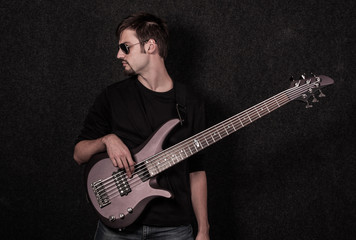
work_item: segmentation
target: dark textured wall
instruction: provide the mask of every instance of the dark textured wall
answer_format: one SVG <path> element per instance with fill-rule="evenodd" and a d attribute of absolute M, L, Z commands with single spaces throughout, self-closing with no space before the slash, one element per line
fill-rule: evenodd
<path fill-rule="evenodd" d="M 89 107 L 100 90 L 123 77 L 116 56 L 117 43 L 114 33 L 118 22 L 128 14 L 143 10 L 159 15 L 168 21 L 171 33 L 171 44 L 167 67 L 173 78 L 190 84 L 206 98 L 210 126 L 288 88 L 290 76 L 311 72 L 332 77 L 336 83 L 324 91 L 327 97 L 307 110 L 302 102 L 292 102 L 216 144 L 207 150 L 211 158 L 207 164 L 209 187 L 209 211 L 212 239 L 355 239 L 356 211 L 355 91 L 355 6 L 354 1 L 311 0 L 307 1 L 216 1 L 212 0 L 152 1 L 131 0 L 111 1 L 33 1 L 8 1 L 0 6 L 1 38 L 1 156 L 0 175 L 1 239 L 91 239 L 95 231 L 96 217 L 86 202 L 82 175 L 83 171 L 72 159 L 73 144 Z"/>

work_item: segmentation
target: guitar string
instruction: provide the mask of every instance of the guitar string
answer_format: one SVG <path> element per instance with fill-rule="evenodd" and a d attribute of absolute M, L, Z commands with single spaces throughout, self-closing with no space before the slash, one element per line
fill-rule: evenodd
<path fill-rule="evenodd" d="M 311 87 L 305 83 L 304 85 L 291 88 L 284 91 L 259 103 L 252 107 L 224 121 L 205 130 L 200 133 L 185 140 L 179 144 L 180 153 L 178 153 L 175 145 L 168 149 L 153 156 L 142 162 L 138 163 L 135 167 L 136 169 L 134 174 L 144 174 L 140 177 L 147 178 L 152 177 L 150 173 L 146 168 L 148 163 L 153 163 L 163 159 L 167 159 L 170 156 L 177 158 L 178 163 L 179 162 L 185 159 L 216 142 L 253 122 L 254 121 L 262 117 L 275 110 L 298 97 L 302 92 Z M 110 176 L 102 181 L 105 185 L 106 194 L 111 192 L 117 188 L 114 177 Z M 130 183 L 130 187 L 134 188 L 142 182 L 141 178 L 137 177 L 134 179 L 128 179 L 126 183 Z M 165 160 L 163 164 L 163 170 L 158 169 L 158 173 L 172 166 L 169 161 Z M 121 182 L 126 180 L 126 174 L 122 169 L 121 177 L 117 178 Z M 230 134 L 226 129 L 226 125 L 227 123 L 235 129 Z M 193 137 L 198 140 L 200 150 L 196 149 L 196 144 L 191 142 Z M 210 132 L 211 140 L 206 139 L 206 136 L 202 141 L 202 137 L 196 135 L 206 135 Z M 180 161 L 176 156 L 182 154 L 182 149 L 184 149 L 186 157 L 181 157 Z M 212 135 L 213 132 L 216 136 L 216 132 L 218 132 L 220 138 L 216 141 Z M 189 145 L 193 145 L 195 149 L 194 153 L 190 150 Z M 186 151 L 187 145 L 191 155 L 187 154 Z M 203 147 L 202 146 L 205 139 L 207 146 Z M 264 111 L 259 113 L 258 109 Z M 254 110 L 252 115 L 250 110 Z M 249 122 L 244 121 L 249 118 Z M 240 125 L 236 129 L 236 124 Z M 112 193 L 108 196 L 112 198 Z"/>

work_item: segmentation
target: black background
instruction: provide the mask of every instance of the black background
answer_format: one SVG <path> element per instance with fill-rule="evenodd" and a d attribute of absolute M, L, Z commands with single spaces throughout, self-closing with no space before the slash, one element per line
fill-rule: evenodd
<path fill-rule="evenodd" d="M 91 239 L 94 235 L 97 218 L 85 200 L 83 168 L 76 165 L 72 158 L 74 140 L 78 134 L 85 116 L 96 95 L 106 86 L 123 78 L 120 65 L 116 58 L 117 41 L 115 37 L 116 26 L 125 16 L 138 11 L 148 11 L 167 19 L 171 35 L 170 53 L 166 62 L 168 70 L 174 79 L 188 83 L 206 99 L 209 126 L 221 121 L 288 88 L 290 77 L 312 72 L 329 76 L 335 80 L 335 84 L 325 89 L 326 97 L 309 109 L 301 102 L 294 101 L 232 135 L 206 150 L 211 158 L 207 163 L 209 187 L 209 214 L 212 239 L 354 239 L 356 229 L 355 138 L 355 1 L 283 1 L 279 0 L 263 1 L 203 1 L 193 0 L 171 1 L 116 0 L 94 1 L 4 1 L 0 6 L 1 38 L 1 144 L 0 189 L 1 239 Z"/>

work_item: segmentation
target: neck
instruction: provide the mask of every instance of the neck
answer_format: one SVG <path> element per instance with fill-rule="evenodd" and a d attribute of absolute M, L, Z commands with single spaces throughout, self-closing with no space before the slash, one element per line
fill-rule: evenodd
<path fill-rule="evenodd" d="M 166 92 L 172 89 L 173 87 L 173 82 L 166 69 L 164 65 L 164 64 L 159 67 L 152 69 L 148 72 L 144 73 L 138 75 L 138 80 L 147 88 L 153 91 L 160 92 Z"/>

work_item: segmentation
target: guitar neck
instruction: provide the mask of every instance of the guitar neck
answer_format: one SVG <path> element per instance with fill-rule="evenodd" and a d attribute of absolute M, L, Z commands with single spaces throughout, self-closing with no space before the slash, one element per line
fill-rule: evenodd
<path fill-rule="evenodd" d="M 151 177 L 152 177 L 173 166 L 191 156 L 210 146 L 233 133 L 268 114 L 284 105 L 300 96 L 300 94 L 308 88 L 296 86 L 295 88 L 288 89 L 282 92 L 231 117 L 187 139 L 157 154 L 146 160 L 146 167 Z"/>

